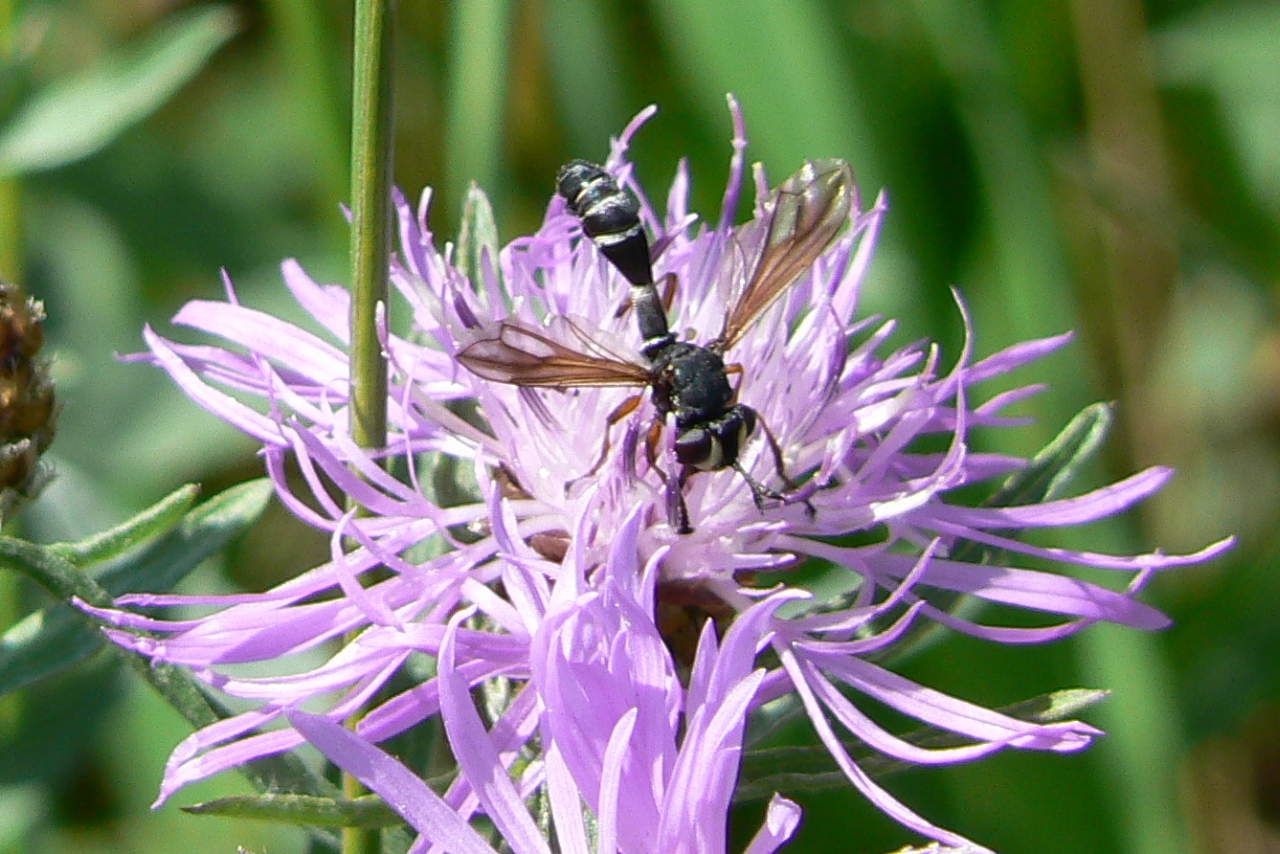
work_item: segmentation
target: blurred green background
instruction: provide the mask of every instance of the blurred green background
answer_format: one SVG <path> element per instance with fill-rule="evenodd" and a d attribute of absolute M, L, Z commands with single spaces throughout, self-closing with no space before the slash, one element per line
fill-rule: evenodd
<path fill-rule="evenodd" d="M 1241 543 L 1225 560 L 1156 579 L 1147 596 L 1177 620 L 1158 637 L 1097 627 L 1054 648 L 1008 649 L 955 638 L 909 663 L 911 677 L 992 707 L 1062 686 L 1111 687 L 1113 696 L 1087 716 L 1110 734 L 1082 756 L 1017 755 L 890 779 L 888 786 L 931 819 L 1005 852 L 1167 854 L 1280 851 L 1280 606 L 1276 527 L 1280 497 L 1280 343 L 1275 304 L 1280 263 L 1280 2 L 1085 0 L 671 0 L 620 4 L 577 0 L 400 2 L 395 180 L 411 197 L 434 185 L 436 234 L 454 235 L 462 193 L 473 178 L 491 193 L 504 240 L 537 226 L 558 165 L 571 156 L 604 158 L 609 136 L 649 102 L 661 109 L 634 143 L 639 178 L 657 194 L 682 156 L 691 159 L 695 210 L 716 212 L 730 152 L 725 92 L 737 93 L 746 114 L 751 159 L 764 162 L 775 182 L 809 157 L 840 156 L 852 162 L 868 200 L 884 187 L 891 207 L 866 295 L 865 310 L 899 317 L 902 340 L 935 337 L 954 358 L 961 326 L 948 286 L 958 286 L 974 314 L 979 356 L 1024 338 L 1077 329 L 1074 345 L 1017 377 L 1052 384 L 1052 392 L 1022 406 L 1036 428 L 976 439 L 1002 451 L 1031 452 L 1089 401 L 1116 400 L 1119 421 L 1090 487 L 1158 462 L 1180 472 L 1165 492 L 1122 523 L 1092 527 L 1058 543 L 1101 550 L 1192 550 L 1231 532 Z M 214 6 L 165 0 L 0 1 L 0 273 L 44 300 L 62 413 L 53 452 L 59 477 L 13 529 L 40 542 L 81 536 L 128 517 L 183 481 L 203 481 L 207 494 L 260 472 L 251 444 L 197 409 L 153 369 L 119 364 L 112 354 L 140 350 L 143 323 L 161 327 L 184 300 L 221 297 L 220 267 L 229 271 L 244 302 L 296 317 L 277 276 L 280 260 L 295 256 L 320 281 L 346 281 L 347 230 L 338 205 L 347 199 L 351 9 L 339 0 L 271 0 Z M 305 851 L 299 831 L 149 810 L 167 753 L 187 728 L 134 678 L 99 658 L 63 678 L 0 702 L 0 852 Z M 327 546 L 276 511 L 223 561 L 188 581 L 188 589 L 261 589 L 313 563 Z M 793 850 L 883 852 L 913 840 L 851 792 L 811 798 Z M 23 585 L 0 578 L 0 629 L 38 601 Z M 231 774 L 179 795 L 183 804 L 249 787 Z"/>

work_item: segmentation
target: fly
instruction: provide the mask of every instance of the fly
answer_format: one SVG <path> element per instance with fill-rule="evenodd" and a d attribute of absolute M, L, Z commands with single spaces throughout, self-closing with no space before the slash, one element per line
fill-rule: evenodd
<path fill-rule="evenodd" d="M 594 344 L 574 326 L 581 347 L 568 346 L 527 325 L 510 320 L 497 321 L 458 353 L 458 360 L 479 377 L 522 386 L 564 389 L 580 386 L 648 386 L 658 416 L 645 439 L 650 461 L 654 462 L 658 440 L 668 415 L 675 415 L 675 455 L 681 469 L 673 476 L 653 466 L 665 480 L 669 522 L 679 534 L 693 531 L 683 496 L 683 484 L 692 473 L 733 467 L 747 482 L 755 504 L 762 510 L 766 499 L 787 503 L 794 499 L 757 481 L 739 462 L 740 451 L 758 424 L 763 430 L 778 472 L 787 488 L 795 486 L 786 476 L 779 444 L 754 410 L 739 402 L 728 375 L 743 372 L 742 366 L 726 367 L 723 354 L 741 339 L 752 323 L 788 289 L 832 242 L 849 217 L 855 191 L 852 170 L 842 159 L 811 160 L 771 192 L 763 205 L 765 238 L 741 293 L 727 311 L 721 333 L 705 346 L 680 340 L 670 331 L 663 300 L 653 278 L 648 239 L 639 220 L 640 201 L 600 166 L 576 159 L 560 169 L 556 189 L 582 224 L 583 232 L 630 283 L 630 299 L 643 341 L 640 351 L 647 364 L 622 360 Z M 597 470 L 608 454 L 610 428 L 640 405 L 642 394 L 628 398 L 609 415 L 602 454 L 588 474 Z"/>

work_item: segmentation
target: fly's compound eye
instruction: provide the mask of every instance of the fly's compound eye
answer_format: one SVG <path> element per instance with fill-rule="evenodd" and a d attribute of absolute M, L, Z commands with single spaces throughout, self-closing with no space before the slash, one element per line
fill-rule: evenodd
<path fill-rule="evenodd" d="M 723 455 L 719 442 L 707 429 L 695 427 L 682 432 L 676 437 L 675 450 L 677 460 L 684 465 L 706 471 L 718 468 Z"/>

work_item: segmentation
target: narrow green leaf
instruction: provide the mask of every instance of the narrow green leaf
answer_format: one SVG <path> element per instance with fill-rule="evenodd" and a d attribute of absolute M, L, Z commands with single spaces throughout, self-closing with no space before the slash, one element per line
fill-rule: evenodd
<path fill-rule="evenodd" d="M 183 514 L 189 510 L 199 493 L 199 485 L 189 484 L 176 490 L 159 502 L 118 526 L 74 543 L 60 543 L 49 547 L 74 565 L 81 567 L 111 559 L 178 524 Z"/>
<path fill-rule="evenodd" d="M 114 596 L 124 592 L 143 590 L 157 592 L 169 590 L 204 560 L 222 550 L 230 540 L 250 527 L 261 515 L 272 495 L 272 488 L 268 479 L 258 479 L 233 486 L 205 502 L 186 515 L 176 529 L 127 560 L 116 560 L 101 570 L 91 572 Z"/>
<path fill-rule="evenodd" d="M 113 531 L 76 543 L 41 546 L 10 538 L 0 538 L 0 564 L 24 573 L 65 602 L 74 597 L 103 608 L 111 603 L 113 595 L 136 590 L 166 591 L 258 518 L 271 494 L 270 482 L 259 480 L 232 487 L 187 514 L 176 527 L 165 536 L 127 554 L 117 554 L 123 543 L 144 541 L 146 536 L 169 525 L 176 512 L 184 509 L 195 492 L 185 487 Z M 97 651 L 106 643 L 88 616 L 64 603 L 29 615 L 0 636 L 0 696 L 80 662 Z M 113 555 L 111 562 L 91 565 L 85 573 L 72 564 L 67 555 Z"/>
<path fill-rule="evenodd" d="M 1052 499 L 1058 496 L 1069 482 L 1100 448 L 1113 423 L 1112 406 L 1105 403 L 1096 403 L 1085 407 L 1072 419 L 1054 439 L 1035 455 L 1027 467 L 1011 476 L 1001 489 L 986 502 L 988 506 L 1005 507 L 1023 505 Z"/>
<path fill-rule="evenodd" d="M 1004 714 L 1024 720 L 1044 724 L 1069 719 L 1107 698 L 1110 690 L 1078 688 L 1060 690 L 1015 704 L 1004 709 Z"/>
<path fill-rule="evenodd" d="M 1101 446 L 1113 422 L 1112 409 L 1109 404 L 1097 403 L 1087 406 L 1074 416 L 1058 435 L 1036 454 L 1025 468 L 1011 475 L 998 491 L 983 503 L 988 507 L 1010 507 L 1027 505 L 1056 498 Z M 999 564 L 1004 556 L 1001 551 L 963 539 L 954 544 L 950 556 L 952 560 Z M 1004 536 L 1017 538 L 1017 531 L 1006 531 Z"/>
<path fill-rule="evenodd" d="M 1062 430 L 1032 458 L 1026 467 L 1010 476 L 1002 486 L 982 504 L 986 507 L 1008 507 L 1028 505 L 1057 497 L 1101 446 L 1112 424 L 1112 406 L 1103 402 L 1087 406 L 1074 416 Z M 889 655 L 897 666 L 930 648 L 948 635 L 941 623 L 927 622 L 912 628 Z M 948 558 L 955 561 L 993 565 L 1007 565 L 1009 558 L 1005 550 L 959 538 L 953 543 Z M 930 604 L 957 616 L 970 616 L 984 605 L 980 599 L 962 594 L 939 591 L 930 596 Z M 1016 539 L 1020 534 L 1016 528 L 1002 532 L 1005 537 Z"/>
<path fill-rule="evenodd" d="M 90 156 L 108 144 L 124 130 L 154 112 L 201 69 L 213 53 L 237 31 L 237 16 L 229 6 L 206 5 L 173 15 L 168 24 L 139 45 L 131 45 L 116 52 L 78 76 L 55 81 L 16 110 L 10 122 L 0 132 L 0 177 L 53 168 Z"/>
<path fill-rule="evenodd" d="M 262 480 L 234 486 L 187 514 L 175 531 L 139 550 L 137 559 L 115 565 L 96 579 L 72 566 L 57 547 L 45 547 L 12 538 L 0 537 L 0 565 L 23 573 L 65 601 L 75 597 L 100 607 L 111 604 L 112 594 L 136 587 L 126 586 L 138 580 L 175 582 L 257 518 L 270 495 L 270 483 Z M 222 704 L 206 695 L 203 687 L 187 670 L 162 663 L 155 663 L 103 641 L 91 617 L 65 604 L 29 616 L 0 637 L 0 695 L 72 664 L 103 648 L 122 659 L 163 696 L 193 727 L 200 728 L 232 715 Z M 261 791 L 284 790 L 319 796 L 334 796 L 337 789 L 307 768 L 294 754 L 283 754 L 261 758 L 238 769 Z M 180 491 L 156 507 L 168 507 L 179 502 Z M 153 519 L 165 516 L 153 508 L 141 515 Z"/>
<path fill-rule="evenodd" d="M 181 808 L 186 812 L 193 814 L 252 819 L 322 827 L 356 827 L 378 829 L 403 824 L 403 819 L 397 814 L 377 795 L 369 795 L 352 800 L 291 794 L 269 793 L 255 796 L 236 796 L 221 798 Z"/>
<path fill-rule="evenodd" d="M 109 594 L 75 567 L 53 547 L 39 545 L 9 537 L 0 537 L 0 566 L 22 573 L 65 602 L 76 597 L 97 606 L 109 606 L 111 599 Z"/>
<path fill-rule="evenodd" d="M 196 729 L 233 716 L 231 712 L 220 702 L 205 693 L 205 688 L 186 669 L 163 663 L 155 663 L 113 645 L 106 645 L 112 653 L 120 656 Z M 338 792 L 337 788 L 312 771 L 292 752 L 262 757 L 237 768 L 260 791 L 286 791 L 320 797 L 335 797 Z"/>
<path fill-rule="evenodd" d="M 744 752 L 739 786 L 734 795 L 736 803 L 767 798 L 776 793 L 813 792 L 847 787 L 848 781 L 824 746 L 819 744 L 755 749 Z M 1068 689 L 1036 697 L 1004 707 L 998 711 L 1008 716 L 1033 723 L 1046 724 L 1068 719 L 1105 698 L 1109 692 L 1095 689 Z M 841 743 L 862 770 L 875 778 L 910 769 L 914 766 L 873 751 L 860 741 L 848 738 Z M 923 748 L 934 749 L 962 746 L 972 742 L 952 732 L 932 727 L 925 727 L 903 736 L 904 741 Z"/>
<path fill-rule="evenodd" d="M 101 647 L 104 641 L 99 632 L 83 615 L 65 605 L 29 614 L 0 635 L 0 697 L 16 691 L 83 661 Z"/>

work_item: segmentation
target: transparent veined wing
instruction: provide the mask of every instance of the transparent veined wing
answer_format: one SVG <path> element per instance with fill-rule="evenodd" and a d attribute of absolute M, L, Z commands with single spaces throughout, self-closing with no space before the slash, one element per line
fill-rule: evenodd
<path fill-rule="evenodd" d="M 554 329 L 537 329 L 513 320 L 501 320 L 477 330 L 473 339 L 460 349 L 457 358 L 464 367 L 484 379 L 523 386 L 557 388 L 585 386 L 639 386 L 649 383 L 651 373 L 644 366 L 624 359 L 601 344 L 576 324 L 566 318 L 560 318 Z"/>
<path fill-rule="evenodd" d="M 733 346 L 750 326 L 825 250 L 847 222 L 856 191 L 852 170 L 844 160 L 830 158 L 810 161 L 774 189 L 763 205 L 766 236 L 747 284 L 727 314 L 723 331 L 710 346 L 722 352 Z"/>

